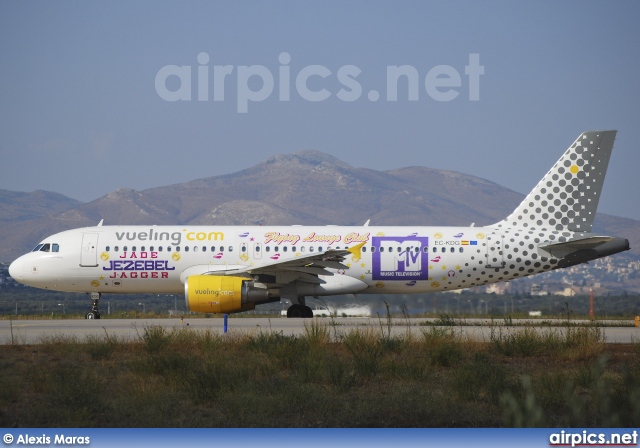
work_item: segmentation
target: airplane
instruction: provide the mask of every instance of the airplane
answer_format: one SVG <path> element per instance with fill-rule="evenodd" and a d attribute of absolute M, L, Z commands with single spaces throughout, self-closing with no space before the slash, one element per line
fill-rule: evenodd
<path fill-rule="evenodd" d="M 84 316 L 88 319 L 100 319 L 99 300 L 104 293 L 184 294 L 187 311 L 208 313 L 231 313 L 252 310 L 257 305 L 287 299 L 291 301 L 286 317 L 314 317 L 304 298 L 351 294 L 399 294 L 447 291 L 506 281 L 583 263 L 630 249 L 628 239 L 591 233 L 594 219 L 617 130 L 583 132 L 516 209 L 502 221 L 484 227 L 408 226 L 354 226 L 105 226 L 102 221 L 96 226 L 64 231 L 46 238 L 31 251 L 15 260 L 9 267 L 10 276 L 25 285 L 64 292 L 86 292 L 91 300 L 91 308 Z"/>

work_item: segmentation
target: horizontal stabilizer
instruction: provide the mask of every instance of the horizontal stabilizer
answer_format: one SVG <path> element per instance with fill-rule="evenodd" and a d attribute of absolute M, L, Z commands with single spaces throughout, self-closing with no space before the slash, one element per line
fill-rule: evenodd
<path fill-rule="evenodd" d="M 629 250 L 629 244 L 628 240 L 616 237 L 606 236 L 594 236 L 563 242 L 558 242 L 543 244 L 538 247 L 547 252 L 552 256 L 561 259 L 570 256 L 577 259 L 582 259 L 581 253 L 585 256 L 589 253 L 588 259 L 593 259 L 627 250 Z"/>

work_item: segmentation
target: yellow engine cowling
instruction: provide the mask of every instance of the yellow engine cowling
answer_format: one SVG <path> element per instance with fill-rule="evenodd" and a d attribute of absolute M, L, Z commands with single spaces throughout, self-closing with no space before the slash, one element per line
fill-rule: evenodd
<path fill-rule="evenodd" d="M 256 303 L 268 302 L 268 292 L 266 288 L 260 288 L 247 278 L 230 276 L 197 275 L 188 277 L 185 281 L 185 299 L 187 310 L 198 312 L 213 313 L 230 313 L 254 309 Z"/>

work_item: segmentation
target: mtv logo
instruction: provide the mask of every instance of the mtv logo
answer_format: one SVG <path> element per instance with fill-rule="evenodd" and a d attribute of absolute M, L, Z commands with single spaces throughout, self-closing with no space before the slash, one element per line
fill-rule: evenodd
<path fill-rule="evenodd" d="M 372 278 L 375 280 L 424 280 L 428 279 L 428 237 L 411 236 L 397 237 L 386 236 L 382 237 L 372 237 L 372 245 L 378 249 L 372 255 Z"/>
<path fill-rule="evenodd" d="M 386 254 L 381 254 L 381 260 L 380 269 L 384 271 L 397 271 L 401 272 L 412 271 L 420 271 L 422 266 L 421 261 L 421 245 L 419 241 L 414 241 L 408 240 L 403 242 L 391 241 L 384 243 L 385 252 L 390 249 L 390 253 Z"/>

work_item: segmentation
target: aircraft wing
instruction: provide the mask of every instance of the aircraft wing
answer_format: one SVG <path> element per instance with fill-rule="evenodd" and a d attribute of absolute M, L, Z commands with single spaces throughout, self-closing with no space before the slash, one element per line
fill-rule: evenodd
<path fill-rule="evenodd" d="M 239 272 L 245 272 L 252 276 L 266 275 L 275 277 L 275 283 L 281 284 L 285 284 L 299 281 L 316 284 L 321 284 L 326 283 L 317 276 L 333 276 L 334 273 L 326 269 L 341 269 L 346 270 L 350 268 L 342 263 L 349 255 L 360 258 L 361 254 L 361 249 L 365 243 L 361 243 L 351 248 L 338 250 L 332 249 L 314 254 L 299 255 L 292 259 L 290 258 L 283 261 L 275 261 L 253 266 L 248 266 Z"/>
<path fill-rule="evenodd" d="M 361 250 L 365 243 L 360 243 L 350 248 L 338 250 L 330 249 L 326 251 L 312 254 L 298 254 L 293 258 L 288 258 L 284 260 L 269 260 L 262 263 L 255 263 L 251 265 L 195 265 L 185 270 L 181 275 L 181 280 L 184 284 L 185 279 L 191 275 L 243 275 L 249 277 L 258 277 L 265 283 L 274 283 L 282 285 L 298 281 L 315 284 L 322 284 L 326 283 L 318 276 L 334 276 L 333 272 L 326 269 L 347 270 L 348 266 L 342 263 L 348 256 L 361 258 Z"/>

